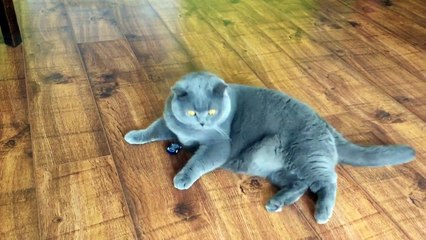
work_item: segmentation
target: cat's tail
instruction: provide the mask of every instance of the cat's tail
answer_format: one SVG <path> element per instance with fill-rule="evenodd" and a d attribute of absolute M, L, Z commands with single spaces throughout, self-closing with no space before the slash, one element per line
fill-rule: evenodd
<path fill-rule="evenodd" d="M 415 155 L 415 150 L 409 146 L 403 145 L 374 146 L 365 147 L 357 145 L 348 141 L 338 134 L 339 135 L 335 135 L 337 152 L 338 152 L 338 159 L 339 163 L 352 165 L 355 166 L 388 166 L 401 164 L 409 162 L 414 159 Z"/>
<path fill-rule="evenodd" d="M 385 166 L 396 165 L 406 163 L 410 161 L 415 157 L 415 153 L 414 149 L 408 146 L 402 145 L 376 146 L 364 147 L 350 143 L 340 145 L 336 145 L 339 158 L 339 163 L 347 164 L 355 166 Z"/>

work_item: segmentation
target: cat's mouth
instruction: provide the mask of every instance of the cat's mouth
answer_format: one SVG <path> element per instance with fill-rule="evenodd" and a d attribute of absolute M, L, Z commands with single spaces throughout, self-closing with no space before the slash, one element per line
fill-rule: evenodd
<path fill-rule="evenodd" d="M 194 128 L 200 130 L 206 130 L 214 128 L 213 126 L 204 122 L 200 122 L 200 123 L 193 125 Z"/>
<path fill-rule="evenodd" d="M 199 125 L 195 125 L 195 129 L 196 128 L 200 130 L 204 130 L 210 128 L 204 124 L 197 124 Z"/>

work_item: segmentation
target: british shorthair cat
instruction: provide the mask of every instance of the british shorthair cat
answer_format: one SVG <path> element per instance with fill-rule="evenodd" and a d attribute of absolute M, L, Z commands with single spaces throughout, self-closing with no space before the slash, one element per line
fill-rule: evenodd
<path fill-rule="evenodd" d="M 331 217 L 336 198 L 337 176 L 335 169 L 336 164 L 340 163 L 358 166 L 386 166 L 406 163 L 414 158 L 415 152 L 411 147 L 402 145 L 378 146 L 363 147 L 348 141 L 308 106 L 285 94 L 277 91 L 234 84 L 228 84 L 216 75 L 206 72 L 195 72 L 185 76 L 175 84 L 165 106 L 164 115 L 145 129 L 131 131 L 125 135 L 125 140 L 131 144 L 144 144 L 155 141 L 176 140 L 188 147 L 196 147 L 196 151 L 187 163 L 174 178 L 174 186 L 179 190 L 187 189 L 203 175 L 218 168 L 222 168 L 237 172 L 266 178 L 280 189 L 266 204 L 266 210 L 272 212 L 280 211 L 284 206 L 294 203 L 309 189 L 318 196 L 315 208 L 315 220 L 321 224 L 326 223 Z"/>

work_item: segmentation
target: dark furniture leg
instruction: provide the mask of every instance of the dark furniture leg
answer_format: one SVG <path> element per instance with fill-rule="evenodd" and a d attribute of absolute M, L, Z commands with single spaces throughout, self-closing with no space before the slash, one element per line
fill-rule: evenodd
<path fill-rule="evenodd" d="M 4 42 L 8 45 L 14 47 L 18 46 L 21 42 L 21 37 L 19 28 L 13 4 L 13 0 L 0 0 L 0 26 L 4 38 Z"/>

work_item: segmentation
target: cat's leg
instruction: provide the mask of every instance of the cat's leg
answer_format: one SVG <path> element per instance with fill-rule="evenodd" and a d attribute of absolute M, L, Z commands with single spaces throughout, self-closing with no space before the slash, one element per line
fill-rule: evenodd
<path fill-rule="evenodd" d="M 310 188 L 313 192 L 317 194 L 317 200 L 315 208 L 315 218 L 318 224 L 324 224 L 328 222 L 332 215 L 336 199 L 337 185 L 337 181 L 332 179 L 336 179 L 338 178 L 333 176 L 330 181 L 318 181 L 313 183 Z"/>
<path fill-rule="evenodd" d="M 138 130 L 133 130 L 127 133 L 124 137 L 125 141 L 130 144 L 143 144 L 156 141 L 168 140 L 172 140 L 177 139 L 177 138 L 174 133 L 172 133 L 166 125 L 165 122 L 163 118 L 159 118 L 148 127 L 149 128 Z"/>
<path fill-rule="evenodd" d="M 295 202 L 305 193 L 309 186 L 304 182 L 302 181 L 296 181 L 289 183 L 282 187 L 268 202 L 265 206 L 266 210 L 269 212 L 279 212 L 283 209 L 282 208 Z"/>
<path fill-rule="evenodd" d="M 318 123 L 316 128 L 310 128 L 306 130 L 312 130 L 311 132 L 307 131 L 294 142 L 291 143 L 290 154 L 293 156 L 292 161 L 294 167 L 297 171 L 309 184 L 309 188 L 318 196 L 315 209 L 315 218 L 318 223 L 323 224 L 327 222 L 332 215 L 336 197 L 337 175 L 335 171 L 335 167 L 337 163 L 337 152 L 334 141 L 334 137 L 325 129 L 318 128 Z"/>
<path fill-rule="evenodd" d="M 218 168 L 221 167 L 228 158 L 230 153 L 230 142 L 223 142 L 210 145 L 201 145 L 195 153 L 187 163 L 181 170 L 174 178 L 174 184 L 175 188 L 182 190 L 187 189 L 192 186 L 194 182 L 200 178 L 201 176 Z"/>

